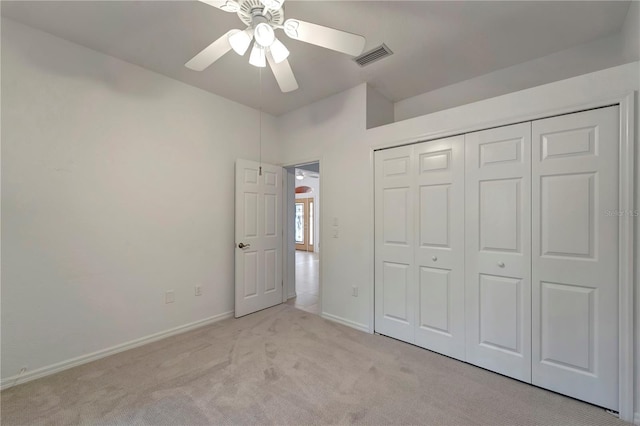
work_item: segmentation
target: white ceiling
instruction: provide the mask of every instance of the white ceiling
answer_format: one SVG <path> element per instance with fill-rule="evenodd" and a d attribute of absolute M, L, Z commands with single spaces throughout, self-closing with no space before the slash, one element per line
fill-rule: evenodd
<path fill-rule="evenodd" d="M 269 69 L 263 71 L 263 99 L 259 95 L 259 70 L 248 64 L 248 59 L 231 52 L 203 72 L 195 72 L 184 67 L 184 63 L 231 28 L 243 28 L 238 17 L 196 1 L 1 1 L 2 15 L 6 17 L 252 107 L 279 115 L 365 82 L 369 83 L 390 100 L 394 102 L 555 52 L 617 32 L 622 27 L 629 5 L 628 1 L 511 2 L 491 1 L 299 1 L 287 0 L 284 17 L 292 17 L 364 35 L 367 39 L 365 51 L 385 42 L 396 54 L 362 69 L 345 55 L 289 39 L 279 31 L 279 37 L 291 51 L 290 61 L 301 89 L 282 95 Z"/>

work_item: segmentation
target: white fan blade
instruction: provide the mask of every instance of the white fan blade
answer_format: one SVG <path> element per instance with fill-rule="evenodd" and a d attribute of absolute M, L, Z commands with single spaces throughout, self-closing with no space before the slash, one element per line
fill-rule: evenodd
<path fill-rule="evenodd" d="M 279 63 L 276 63 L 272 56 L 270 52 L 267 52 L 266 57 L 280 88 L 282 92 L 286 93 L 294 91 L 298 89 L 298 84 L 289 63 L 286 59 Z"/>
<path fill-rule="evenodd" d="M 201 2 L 212 6 L 227 12 L 234 13 L 239 11 L 240 7 L 238 2 L 233 0 L 198 0 Z"/>
<path fill-rule="evenodd" d="M 358 35 L 311 23 L 294 19 L 288 19 L 283 26 L 285 33 L 291 38 L 347 54 L 353 56 L 359 55 L 363 52 L 366 40 L 363 36 Z"/>
<path fill-rule="evenodd" d="M 241 30 L 233 29 L 212 43 L 185 64 L 186 67 L 196 71 L 202 71 L 208 67 L 232 49 L 232 48 L 228 40 L 229 36 Z"/>

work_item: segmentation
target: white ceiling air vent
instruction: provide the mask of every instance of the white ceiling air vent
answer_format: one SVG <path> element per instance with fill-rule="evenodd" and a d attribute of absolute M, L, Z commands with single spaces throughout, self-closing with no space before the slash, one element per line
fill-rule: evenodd
<path fill-rule="evenodd" d="M 383 42 L 383 44 L 359 56 L 354 58 L 355 62 L 362 67 L 366 66 L 372 63 L 380 60 L 393 54 L 393 52 Z"/>

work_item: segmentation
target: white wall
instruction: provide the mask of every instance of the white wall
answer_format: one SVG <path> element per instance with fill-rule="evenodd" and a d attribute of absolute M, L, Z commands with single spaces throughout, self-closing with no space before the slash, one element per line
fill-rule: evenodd
<path fill-rule="evenodd" d="M 368 129 L 392 123 L 395 121 L 394 116 L 394 103 L 390 101 L 371 86 L 367 84 L 366 95 L 366 128 Z"/>
<path fill-rule="evenodd" d="M 625 56 L 630 59 L 635 57 L 637 58 L 640 53 L 640 0 L 635 0 L 631 2 L 621 33 L 624 40 L 623 45 L 623 52 Z"/>
<path fill-rule="evenodd" d="M 320 178 L 311 178 L 306 176 L 301 180 L 296 179 L 295 184 L 296 188 L 300 186 L 307 186 L 312 189 L 312 193 L 295 194 L 295 199 L 304 198 L 314 198 L 314 210 L 313 214 L 314 218 L 314 251 L 320 253 L 320 247 L 318 238 L 320 227 L 320 222 L 319 218 L 320 214 Z"/>
<path fill-rule="evenodd" d="M 370 199 L 368 189 L 372 175 L 369 168 L 370 155 L 368 145 L 364 139 L 366 124 L 366 83 L 280 117 L 279 124 L 282 141 L 282 164 L 304 163 L 307 158 L 319 158 L 322 166 L 322 215 L 320 224 L 322 247 L 322 301 L 324 313 L 343 319 L 356 327 L 368 329 L 369 319 L 368 302 L 372 280 L 370 242 L 374 240 L 369 226 L 373 212 L 367 209 Z M 358 286 L 360 290 L 357 298 L 351 296 L 351 286 Z M 338 238 L 333 238 L 334 220 L 338 223 Z"/>
<path fill-rule="evenodd" d="M 14 376 L 24 365 L 31 371 L 178 326 L 233 311 L 234 163 L 236 158 L 258 159 L 258 112 L 252 109 L 3 18 L 2 23 L 2 318 L 2 379 Z M 266 115 L 263 160 L 276 163 L 280 156 L 274 142 L 275 118 Z M 176 303 L 164 304 L 164 291 L 175 290 Z M 203 285 L 203 296 L 194 297 L 194 285 Z"/>
<path fill-rule="evenodd" d="M 394 104 L 395 121 L 400 121 L 432 113 L 438 111 L 498 96 L 568 78 L 640 60 L 640 51 L 638 47 L 640 36 L 640 26 L 638 22 L 640 5 L 639 0 L 631 3 L 622 30 L 610 36 L 581 44 L 565 50 L 496 71 L 487 74 L 402 100 Z"/>
<path fill-rule="evenodd" d="M 429 139 L 506 123 L 525 116 L 543 115 L 561 107 L 580 106 L 599 98 L 606 98 L 625 94 L 640 87 L 640 71 L 638 62 L 625 65 L 533 88 L 372 129 L 366 131 L 366 85 L 362 85 L 282 116 L 279 125 L 283 140 L 282 161 L 291 165 L 312 155 L 323 160 L 323 202 L 322 233 L 323 248 L 322 303 L 323 315 L 361 329 L 373 330 L 373 148 Z M 337 239 L 331 237 L 331 223 L 338 218 L 340 231 Z M 359 286 L 359 297 L 351 297 L 352 285 Z M 636 299 L 640 308 L 640 291 L 636 291 Z M 640 324 L 638 324 L 637 345 L 640 340 Z"/>

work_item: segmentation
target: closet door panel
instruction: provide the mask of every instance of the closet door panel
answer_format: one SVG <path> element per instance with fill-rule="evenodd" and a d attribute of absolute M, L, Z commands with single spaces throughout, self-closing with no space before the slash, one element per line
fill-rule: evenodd
<path fill-rule="evenodd" d="M 531 222 L 530 207 L 531 171 L 530 152 L 531 131 L 530 122 L 465 135 L 465 218 L 466 240 L 465 260 L 466 280 L 465 286 L 466 312 L 466 356 L 468 362 L 530 383 L 531 377 L 531 262 Z"/>
<path fill-rule="evenodd" d="M 614 213 L 618 208 L 618 154 L 619 150 L 618 107 L 611 107 L 535 121 L 533 125 L 533 204 L 533 352 L 532 379 L 534 384 L 614 410 L 618 409 L 618 216 Z"/>
<path fill-rule="evenodd" d="M 415 252 L 415 263 L 417 270 L 418 290 L 415 344 L 443 354 L 465 360 L 464 314 L 464 136 L 450 138 L 422 143 L 415 146 L 414 153 L 417 164 L 416 180 L 418 201 L 415 225 L 418 237 Z"/>
<path fill-rule="evenodd" d="M 414 250 L 416 235 L 414 223 L 415 217 L 415 168 L 413 156 L 413 148 L 409 146 L 375 152 L 375 332 L 413 343 L 414 339 L 415 309 L 417 296 L 414 261 Z"/>

